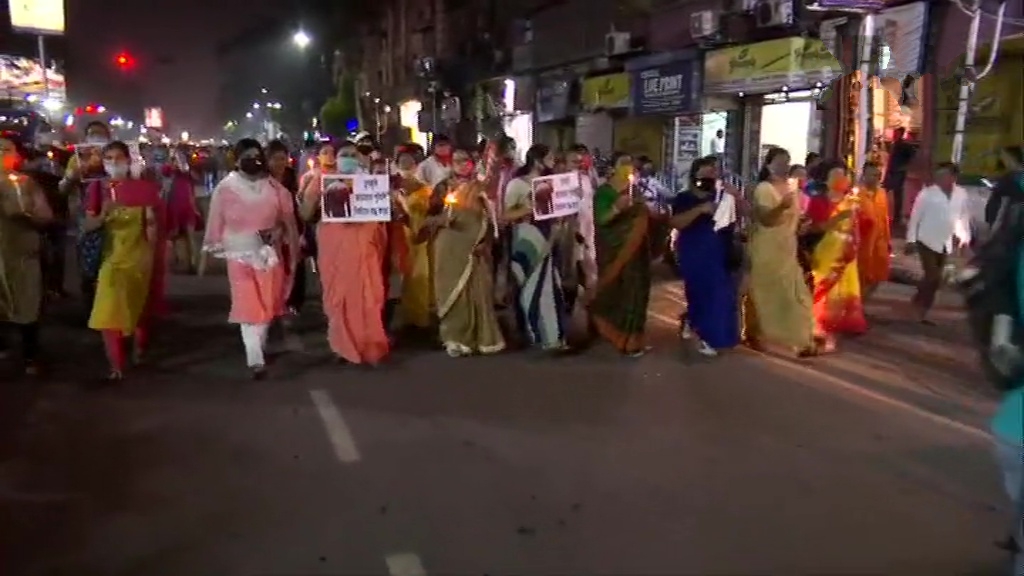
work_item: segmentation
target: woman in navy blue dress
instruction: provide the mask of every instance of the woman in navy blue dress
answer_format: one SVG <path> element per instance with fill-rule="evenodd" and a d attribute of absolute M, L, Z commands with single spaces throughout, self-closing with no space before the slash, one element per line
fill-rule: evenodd
<path fill-rule="evenodd" d="M 689 327 L 698 338 L 697 351 L 704 356 L 717 356 L 719 350 L 732 348 L 740 343 L 740 330 L 737 273 L 733 246 L 734 224 L 715 232 L 713 216 L 723 193 L 717 190 L 717 179 L 701 177 L 702 164 L 699 160 L 692 168 L 690 189 L 674 197 L 672 224 L 678 231 L 676 246 L 676 258 L 679 274 L 685 286 Z"/>

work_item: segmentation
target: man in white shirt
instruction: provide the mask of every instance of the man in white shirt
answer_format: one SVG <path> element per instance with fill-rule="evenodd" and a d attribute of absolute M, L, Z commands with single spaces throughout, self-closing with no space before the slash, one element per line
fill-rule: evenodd
<path fill-rule="evenodd" d="M 955 163 L 945 162 L 939 164 L 935 172 L 933 184 L 923 189 L 914 200 L 906 237 L 906 250 L 908 254 L 917 253 L 921 263 L 923 275 L 912 302 L 922 323 L 931 324 L 926 318 L 941 285 L 947 256 L 954 251 L 954 237 L 962 247 L 970 242 L 970 217 L 967 192 L 955 183 L 960 170 Z"/>
<path fill-rule="evenodd" d="M 723 156 L 725 151 L 724 146 L 724 130 L 719 129 L 709 141 L 709 148 L 710 150 L 708 155 L 712 156 L 721 157 Z"/>
<path fill-rule="evenodd" d="M 450 139 L 444 135 L 438 135 L 433 138 L 433 150 L 431 155 L 418 165 L 416 178 L 433 188 L 448 178 L 451 174 L 451 166 L 453 147 Z"/>

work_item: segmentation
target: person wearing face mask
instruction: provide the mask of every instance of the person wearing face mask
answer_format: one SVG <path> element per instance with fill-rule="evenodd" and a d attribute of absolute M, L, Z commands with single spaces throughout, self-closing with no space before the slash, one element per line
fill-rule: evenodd
<path fill-rule="evenodd" d="M 831 352 L 835 350 L 837 333 L 860 334 L 868 330 L 864 316 L 857 262 L 858 212 L 860 202 L 859 191 L 854 192 L 847 168 L 839 160 L 825 164 L 823 171 L 828 192 L 811 198 L 806 212 L 810 228 L 822 235 L 811 256 L 813 283 L 813 310 L 817 347 L 819 352 Z"/>
<path fill-rule="evenodd" d="M 307 275 L 306 260 L 314 255 L 313 244 L 310 240 L 311 234 L 309 229 L 304 225 L 299 213 L 298 192 L 298 180 L 295 169 L 291 166 L 291 162 L 288 146 L 279 140 L 272 140 L 266 147 L 269 175 L 291 193 L 293 200 L 293 205 L 302 247 L 300 253 L 299 261 L 295 263 L 292 286 L 287 302 L 289 316 L 293 317 L 299 314 L 306 300 L 307 284 Z"/>
<path fill-rule="evenodd" d="M 496 314 L 492 270 L 490 261 L 497 224 L 493 207 L 487 197 L 485 183 L 478 179 L 470 155 L 463 149 L 452 154 L 453 175 L 433 189 L 428 217 L 419 235 L 433 238 L 434 290 L 440 338 L 447 353 L 452 357 L 498 353 L 506 348 Z"/>
<path fill-rule="evenodd" d="M 391 349 L 383 319 L 386 297 L 386 288 L 382 265 L 387 255 L 387 226 L 378 222 L 322 222 L 321 198 L 323 193 L 322 173 L 358 174 L 362 172 L 356 146 L 348 141 L 337 147 L 336 161 L 331 159 L 334 146 L 326 143 L 320 150 L 320 167 L 309 174 L 300 191 L 301 200 L 300 211 L 303 218 L 310 223 L 317 222 L 318 272 L 321 280 L 323 308 L 328 320 L 328 343 L 339 361 L 355 364 L 377 365 L 385 359 Z"/>
<path fill-rule="evenodd" d="M 534 213 L 532 183 L 535 178 L 551 174 L 555 156 L 545 144 L 535 144 L 526 152 L 526 162 L 516 173 L 516 177 L 510 182 L 504 195 L 503 221 L 511 228 L 511 271 L 517 295 L 518 315 L 524 322 L 527 335 L 533 344 L 549 351 L 563 351 L 568 349 L 565 326 L 567 319 L 557 252 L 562 234 L 566 234 L 566 227 L 557 219 L 535 220 Z"/>
<path fill-rule="evenodd" d="M 651 282 L 650 244 L 648 238 L 651 216 L 643 197 L 634 187 L 634 175 L 631 155 L 617 152 L 612 159 L 607 181 L 596 190 L 594 198 L 595 238 L 598 269 L 597 283 L 588 294 L 590 315 L 593 329 L 621 353 L 633 357 L 642 356 L 650 350 L 645 341 L 645 330 Z"/>
<path fill-rule="evenodd" d="M 813 355 L 815 351 L 813 334 L 812 299 L 797 258 L 797 228 L 800 221 L 799 192 L 791 187 L 788 178 L 790 155 L 784 148 L 770 148 L 766 154 L 764 166 L 759 175 L 759 182 L 754 191 L 752 206 L 752 219 L 747 246 L 750 267 L 749 276 L 749 297 L 757 318 L 746 325 L 748 338 L 758 343 L 763 339 L 792 347 L 801 356 Z"/>
<path fill-rule="evenodd" d="M 696 161 L 691 169 L 691 179 L 689 189 L 676 195 L 672 202 L 673 216 L 669 223 L 672 228 L 678 230 L 676 262 L 679 274 L 684 283 L 687 303 L 686 325 L 697 336 L 697 352 L 705 356 L 717 356 L 719 350 L 734 348 L 740 341 L 739 304 L 736 275 L 738 263 L 731 260 L 734 222 L 720 229 L 714 220 L 724 193 L 719 191 L 717 179 L 710 175 L 717 164 L 713 156 Z"/>
<path fill-rule="evenodd" d="M 156 185 L 148 182 L 133 187 L 130 174 L 130 155 L 127 145 L 116 140 L 103 148 L 103 164 L 109 180 L 92 182 L 87 193 L 85 231 L 101 231 L 103 238 L 103 256 L 96 284 L 96 294 L 88 324 L 90 328 L 102 334 L 110 371 L 104 382 L 112 384 L 123 380 L 126 363 L 123 339 L 133 338 L 133 358 L 138 361 L 145 351 L 149 338 L 148 310 L 151 301 L 154 260 L 158 239 L 159 214 L 154 206 L 159 197 Z"/>
<path fill-rule="evenodd" d="M 202 250 L 226 260 L 231 294 L 231 307 L 228 322 L 239 325 L 248 367 L 254 380 L 266 377 L 265 352 L 269 327 L 274 320 L 286 314 L 286 301 L 291 289 L 294 267 L 298 262 L 300 245 L 291 192 L 269 175 L 264 149 L 256 140 L 242 139 L 233 147 L 238 169 L 224 178 L 214 190 Z"/>
<path fill-rule="evenodd" d="M 25 150 L 18 141 L 5 137 L 0 139 L 0 359 L 6 358 L 10 352 L 9 332 L 16 332 L 21 338 L 21 357 L 24 373 L 31 376 L 38 374 L 39 322 L 44 292 L 41 262 L 43 240 L 42 232 L 53 219 L 53 214 L 47 202 L 46 196 L 34 180 L 19 170 Z"/>
<path fill-rule="evenodd" d="M 416 164 L 414 155 L 410 150 L 400 149 L 395 162 L 398 173 L 396 177 L 398 188 L 403 198 L 402 203 L 406 218 L 404 225 L 409 249 L 408 268 L 403 280 L 400 307 L 400 315 L 404 325 L 422 330 L 428 330 L 432 325 L 433 292 L 432 285 L 431 244 L 427 238 L 419 236 L 428 215 L 432 190 L 425 183 L 416 178 Z"/>
<path fill-rule="evenodd" d="M 102 122 L 93 121 L 86 125 L 84 139 L 87 144 L 95 145 L 82 154 L 73 154 L 68 161 L 64 176 L 59 185 L 60 192 L 69 197 L 70 211 L 77 221 L 79 232 L 77 240 L 77 255 L 81 288 L 86 314 L 92 308 L 95 291 L 96 278 L 99 270 L 103 241 L 100 231 L 87 232 L 83 231 L 85 218 L 85 196 L 88 183 L 96 179 L 105 177 L 101 153 L 97 145 L 103 145 L 111 141 L 111 133 L 109 127 Z"/>
<path fill-rule="evenodd" d="M 191 169 L 188 163 L 186 152 L 180 148 L 168 151 L 164 150 L 155 154 L 162 158 L 158 168 L 158 176 L 161 180 L 165 191 L 164 200 L 166 212 L 165 220 L 167 236 L 172 248 L 172 256 L 179 257 L 185 272 L 192 274 L 196 271 L 197 260 L 194 253 L 197 245 L 196 234 L 200 225 L 201 216 L 197 205 Z"/>
<path fill-rule="evenodd" d="M 449 177 L 451 173 L 453 149 L 451 141 L 446 135 L 436 135 L 433 140 L 433 151 L 431 155 L 421 162 L 417 170 L 416 177 L 434 188 Z"/>
<path fill-rule="evenodd" d="M 596 180 L 593 174 L 593 160 L 586 146 L 579 144 L 572 146 L 567 156 L 567 168 L 578 173 L 580 178 L 582 198 L 577 219 L 578 234 L 577 239 L 577 260 L 579 264 L 580 270 L 577 276 L 581 281 L 584 290 L 594 287 L 597 281 L 597 266 L 595 246 L 595 236 L 593 202 L 596 185 Z"/>
<path fill-rule="evenodd" d="M 881 166 L 868 161 L 862 169 L 861 180 L 857 190 L 857 195 L 860 201 L 858 207 L 858 240 L 857 244 L 858 270 L 862 293 L 862 299 L 866 302 L 881 284 L 889 280 L 891 255 L 891 232 L 887 191 L 881 187 Z"/>

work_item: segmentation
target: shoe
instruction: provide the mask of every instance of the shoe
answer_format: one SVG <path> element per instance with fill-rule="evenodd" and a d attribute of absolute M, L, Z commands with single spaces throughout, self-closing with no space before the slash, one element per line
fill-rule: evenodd
<path fill-rule="evenodd" d="M 701 355 L 707 357 L 718 357 L 718 352 L 704 341 L 700 340 L 697 345 L 697 352 Z"/>
<path fill-rule="evenodd" d="M 252 380 L 257 381 L 261 381 L 266 379 L 267 375 L 267 371 L 265 366 L 256 366 L 250 367 L 251 375 Z"/>

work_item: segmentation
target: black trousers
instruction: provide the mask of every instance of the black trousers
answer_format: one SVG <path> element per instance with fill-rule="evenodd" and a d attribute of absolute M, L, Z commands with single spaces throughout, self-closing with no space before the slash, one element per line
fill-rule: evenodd
<path fill-rule="evenodd" d="M 43 273 L 45 288 L 50 291 L 61 293 L 65 290 L 65 277 L 67 241 L 67 231 L 62 226 L 56 229 L 48 230 L 44 237 L 44 252 L 42 273 Z"/>
<path fill-rule="evenodd" d="M 943 274 L 947 255 L 943 252 L 937 252 L 917 242 L 917 250 L 923 273 L 912 302 L 924 311 L 930 310 L 934 304 L 937 293 L 941 287 L 943 280 Z"/>
<path fill-rule="evenodd" d="M 37 321 L 29 324 L 22 324 L 4 323 L 0 324 L 0 352 L 7 352 L 11 350 L 10 338 L 12 334 L 16 333 L 20 336 L 22 357 L 27 361 L 33 361 L 37 359 L 39 351 L 39 325 Z"/>
<path fill-rule="evenodd" d="M 287 300 L 287 306 L 297 311 L 300 311 L 306 299 L 308 269 L 306 265 L 306 259 L 302 258 L 295 269 L 295 274 L 292 288 Z"/>

